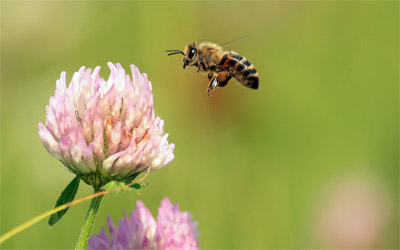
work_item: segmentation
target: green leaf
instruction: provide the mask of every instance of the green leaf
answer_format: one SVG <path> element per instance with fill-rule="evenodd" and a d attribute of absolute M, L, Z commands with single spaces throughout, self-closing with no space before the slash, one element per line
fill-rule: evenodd
<path fill-rule="evenodd" d="M 141 189 L 146 186 L 145 184 L 137 183 L 134 184 L 128 188 L 132 191 L 134 191 L 139 197 L 141 194 Z"/>
<path fill-rule="evenodd" d="M 119 187 L 123 185 L 124 184 L 116 181 L 111 181 L 101 187 L 101 189 L 106 190 L 108 191 Z"/>
<path fill-rule="evenodd" d="M 133 191 L 138 195 L 140 195 L 140 191 L 142 188 L 147 186 L 147 184 L 144 184 L 136 183 L 128 187 L 125 187 L 121 190 L 115 191 L 112 193 L 118 193 L 122 191 Z M 102 189 L 106 190 L 110 190 L 125 186 L 127 183 L 123 181 L 121 182 L 115 181 L 111 181 L 102 187 Z"/>
<path fill-rule="evenodd" d="M 80 177 L 75 177 L 67 186 L 62 192 L 55 205 L 55 207 L 57 207 L 66 203 L 73 201 L 77 192 L 79 185 L 80 181 Z M 52 226 L 61 219 L 68 210 L 70 208 L 66 208 L 66 209 L 60 211 L 52 215 L 49 219 L 49 225 Z"/>

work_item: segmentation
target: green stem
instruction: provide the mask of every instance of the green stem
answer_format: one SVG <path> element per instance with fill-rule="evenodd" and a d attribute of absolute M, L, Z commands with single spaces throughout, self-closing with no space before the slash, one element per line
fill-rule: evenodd
<path fill-rule="evenodd" d="M 80 250 L 87 249 L 88 241 L 92 229 L 94 225 L 94 223 L 99 206 L 101 201 L 103 197 L 103 194 L 102 196 L 96 197 L 92 199 L 83 225 L 82 227 L 76 247 L 77 250 Z M 95 189 L 95 193 L 99 191 Z"/>

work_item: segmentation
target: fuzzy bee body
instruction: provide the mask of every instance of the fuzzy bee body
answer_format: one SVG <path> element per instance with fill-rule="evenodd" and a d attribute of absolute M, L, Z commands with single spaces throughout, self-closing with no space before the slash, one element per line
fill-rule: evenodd
<path fill-rule="evenodd" d="M 169 55 L 178 54 L 184 54 L 183 63 L 183 69 L 187 66 L 194 66 L 198 68 L 198 72 L 201 72 L 207 74 L 210 81 L 207 89 L 207 93 L 210 97 L 210 92 L 218 86 L 223 87 L 227 85 L 229 80 L 233 77 L 237 79 L 240 83 L 249 88 L 258 89 L 259 81 L 258 73 L 254 66 L 245 58 L 234 52 L 227 52 L 222 50 L 222 47 L 214 43 L 204 42 L 197 46 L 195 42 L 186 45 L 185 52 L 178 50 L 169 50 Z"/>
<path fill-rule="evenodd" d="M 254 66 L 245 58 L 239 55 L 234 52 L 226 52 L 221 55 L 219 66 L 221 70 L 226 70 L 242 84 L 247 87 L 254 89 L 258 89 L 259 82 L 259 78 L 258 73 Z"/>

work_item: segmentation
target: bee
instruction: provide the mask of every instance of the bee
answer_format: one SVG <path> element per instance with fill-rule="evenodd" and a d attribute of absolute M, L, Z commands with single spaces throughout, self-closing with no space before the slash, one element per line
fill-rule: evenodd
<path fill-rule="evenodd" d="M 209 82 L 206 93 L 211 98 L 211 92 L 215 90 L 218 87 L 222 87 L 226 86 L 232 77 L 236 78 L 240 83 L 246 87 L 254 89 L 258 89 L 259 83 L 259 76 L 257 71 L 254 66 L 247 59 L 232 51 L 223 51 L 222 47 L 214 43 L 204 42 L 197 46 L 196 42 L 191 42 L 185 46 L 184 52 L 180 50 L 167 50 L 168 56 L 176 54 L 180 54 L 184 55 L 183 62 L 183 69 L 187 66 L 193 66 L 197 67 L 197 72 L 198 72 L 208 75 Z"/>

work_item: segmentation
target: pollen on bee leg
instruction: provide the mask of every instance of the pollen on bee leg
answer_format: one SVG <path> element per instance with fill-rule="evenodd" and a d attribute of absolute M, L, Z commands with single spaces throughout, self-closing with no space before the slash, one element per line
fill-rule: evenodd
<path fill-rule="evenodd" d="M 217 78 L 214 78 L 214 79 L 211 84 L 210 87 L 211 90 L 215 88 L 218 84 Z"/>
<path fill-rule="evenodd" d="M 211 97 L 211 92 L 218 86 L 218 82 L 217 77 L 214 77 L 210 82 L 207 89 L 207 92 L 206 92 L 209 98 Z"/>

